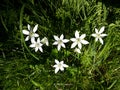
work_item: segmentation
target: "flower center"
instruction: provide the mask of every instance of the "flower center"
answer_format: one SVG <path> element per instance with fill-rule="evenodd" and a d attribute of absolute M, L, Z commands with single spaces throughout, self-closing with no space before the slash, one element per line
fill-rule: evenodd
<path fill-rule="evenodd" d="M 97 34 L 97 38 L 100 38 L 101 37 L 100 34 Z"/>
<path fill-rule="evenodd" d="M 40 43 L 36 43 L 36 47 L 39 47 L 40 45 Z"/>
<path fill-rule="evenodd" d="M 61 68 L 62 66 L 61 62 L 60 64 L 59 62 L 58 67 Z"/>
<path fill-rule="evenodd" d="M 58 40 L 58 44 L 62 44 L 64 42 L 62 40 Z"/>
<path fill-rule="evenodd" d="M 79 43 L 81 42 L 81 39 L 79 38 L 76 39 L 78 44 Z"/>
<path fill-rule="evenodd" d="M 34 32 L 30 31 L 30 37 L 33 37 L 34 36 Z"/>

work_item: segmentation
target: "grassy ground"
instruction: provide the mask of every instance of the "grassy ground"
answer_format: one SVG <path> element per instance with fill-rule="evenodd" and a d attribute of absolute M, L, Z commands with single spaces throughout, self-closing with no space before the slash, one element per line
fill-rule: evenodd
<path fill-rule="evenodd" d="M 25 0 L 5 0 L 0 2 L 0 61 L 0 86 L 1 90 L 120 90 L 120 9 L 119 2 L 103 0 L 105 1 L 103 2 L 100 0 Z M 70 47 L 72 42 L 67 43 L 65 49 L 63 48 L 58 52 L 56 46 L 51 45 L 54 41 L 53 35 L 59 35 L 64 34 L 65 38 L 69 39 L 74 37 L 74 34 L 76 30 L 80 31 L 80 35 L 85 33 L 87 35 L 85 40 L 89 41 L 89 45 L 83 45 L 82 49 L 80 54 L 74 52 Z M 49 46 L 43 46 L 43 53 L 39 52 L 41 51 L 36 52 L 29 47 L 30 42 L 25 42 L 25 37 L 22 32 L 23 29 L 27 29 L 28 23 L 33 27 L 38 23 L 38 29 L 37 33 L 39 34 L 40 38 L 47 37 L 49 41 Z M 95 42 L 91 34 L 95 32 L 95 28 L 101 29 L 100 28 L 105 25 L 105 32 L 108 36 L 103 38 L 104 43 L 103 45 L 99 42 Z M 61 61 L 63 60 L 69 67 L 64 70 L 64 72 L 60 71 L 55 75 L 53 65 L 55 64 L 54 59 Z"/>

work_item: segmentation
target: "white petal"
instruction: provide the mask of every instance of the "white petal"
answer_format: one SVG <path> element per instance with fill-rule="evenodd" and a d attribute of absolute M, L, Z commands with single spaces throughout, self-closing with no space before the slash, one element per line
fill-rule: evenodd
<path fill-rule="evenodd" d="M 101 27 L 101 28 L 99 32 L 100 35 L 103 31 L 104 33 L 105 26 Z"/>
<path fill-rule="evenodd" d="M 74 42 L 76 41 L 76 38 L 71 38 L 70 40 Z"/>
<path fill-rule="evenodd" d="M 56 68 L 57 67 L 58 67 L 57 63 L 56 65 L 52 66 Z"/>
<path fill-rule="evenodd" d="M 35 52 L 37 52 L 39 48 L 37 46 L 35 49 Z"/>
<path fill-rule="evenodd" d="M 64 68 L 62 67 L 59 68 L 61 69 L 59 70 L 64 71 Z"/>
<path fill-rule="evenodd" d="M 58 36 L 54 35 L 54 39 L 58 41 L 59 40 Z"/>
<path fill-rule="evenodd" d="M 37 43 L 40 43 L 40 38 L 38 38 L 37 41 Z"/>
<path fill-rule="evenodd" d="M 96 27 L 95 29 L 95 33 L 98 33 L 98 29 Z"/>
<path fill-rule="evenodd" d="M 63 65 L 64 61 L 61 61 L 60 64 Z"/>
<path fill-rule="evenodd" d="M 39 47 L 39 49 L 42 53 L 43 51 L 42 47 Z"/>
<path fill-rule="evenodd" d="M 49 42 L 47 40 L 46 45 L 49 46 Z"/>
<path fill-rule="evenodd" d="M 35 33 L 34 36 L 35 37 L 39 37 L 39 35 Z"/>
<path fill-rule="evenodd" d="M 31 48 L 35 47 L 35 44 L 31 44 L 30 47 L 33 47 Z"/>
<path fill-rule="evenodd" d="M 99 38 L 100 43 L 103 44 L 103 42 L 102 38 Z"/>
<path fill-rule="evenodd" d="M 63 46 L 61 47 L 65 48 L 65 44 L 64 43 L 60 45 Z"/>
<path fill-rule="evenodd" d="M 81 52 L 79 48 L 75 48 L 74 52 L 81 53 Z"/>
<path fill-rule="evenodd" d="M 95 38 L 96 43 L 98 40 L 98 38 Z"/>
<path fill-rule="evenodd" d="M 55 63 L 58 64 L 59 64 L 59 62 L 56 58 L 55 60 Z"/>
<path fill-rule="evenodd" d="M 29 35 L 29 31 L 25 30 L 22 30 L 23 34 L 28 35 Z"/>
<path fill-rule="evenodd" d="M 58 52 L 61 48 L 61 45 L 58 45 L 57 50 L 58 48 Z"/>
<path fill-rule="evenodd" d="M 103 37 L 107 36 L 107 34 L 102 34 L 99 36 Z"/>
<path fill-rule="evenodd" d="M 79 32 L 77 30 L 75 33 L 75 37 L 78 38 L 79 38 Z"/>
<path fill-rule="evenodd" d="M 94 37 L 98 36 L 96 34 L 92 34 L 93 38 Z"/>
<path fill-rule="evenodd" d="M 68 39 L 64 39 L 63 42 L 66 43 L 70 41 Z"/>
<path fill-rule="evenodd" d="M 36 32 L 38 27 L 38 23 L 37 25 L 35 25 L 34 29 L 33 27 L 33 32 Z"/>
<path fill-rule="evenodd" d="M 84 44 L 89 44 L 89 42 L 85 40 L 81 40 L 81 43 Z"/>
<path fill-rule="evenodd" d="M 86 34 L 83 34 L 79 37 L 82 39 L 84 39 L 86 36 Z"/>
<path fill-rule="evenodd" d="M 29 24 L 27 25 L 29 32 L 31 29 L 31 28 Z"/>
<path fill-rule="evenodd" d="M 64 64 L 63 63 L 63 67 L 68 67 L 68 65 Z"/>
<path fill-rule="evenodd" d="M 74 48 L 77 44 L 75 41 L 71 46 L 71 48 Z"/>
<path fill-rule="evenodd" d="M 59 68 L 56 68 L 55 71 L 56 74 L 59 70 Z"/>
<path fill-rule="evenodd" d="M 82 48 L 82 44 L 80 43 L 78 43 L 79 50 L 80 49 Z"/>
<path fill-rule="evenodd" d="M 36 42 L 34 37 L 31 38 L 31 43 L 35 43 Z"/>
<path fill-rule="evenodd" d="M 53 44 L 53 45 L 57 45 L 59 43 L 55 41 Z"/>
<path fill-rule="evenodd" d="M 25 41 L 28 41 L 30 38 L 28 35 L 25 39 Z"/>
<path fill-rule="evenodd" d="M 62 41 L 64 37 L 63 33 L 60 37 L 60 38 Z"/>

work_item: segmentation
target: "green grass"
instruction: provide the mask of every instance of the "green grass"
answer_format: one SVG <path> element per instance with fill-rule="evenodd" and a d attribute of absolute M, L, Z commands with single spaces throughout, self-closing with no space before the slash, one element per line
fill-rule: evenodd
<path fill-rule="evenodd" d="M 0 37 L 0 86 L 1 90 L 120 90 L 120 30 L 120 8 L 118 4 L 105 1 L 104 2 L 95 0 L 35 0 L 26 0 L 28 1 L 20 0 L 17 1 L 13 0 L 5 0 L 1 1 L 0 8 Z M 75 53 L 70 47 L 73 42 L 66 43 L 66 49 L 62 48 L 58 53 L 56 46 L 51 45 L 54 41 L 53 35 L 59 35 L 64 34 L 65 38 L 69 39 L 73 37 L 76 30 L 80 31 L 80 35 L 85 33 L 87 35 L 85 40 L 89 41 L 89 45 L 83 45 L 82 49 L 80 54 Z M 42 39 L 45 35 L 49 40 L 49 47 L 43 46 L 43 53 L 39 52 L 40 51 L 36 52 L 29 47 L 30 43 L 29 41 L 27 42 L 24 41 L 25 37 L 22 32 L 22 30 L 27 28 L 27 24 L 29 24 L 33 27 L 38 23 L 38 31 L 37 31 Z M 109 35 L 103 38 L 104 42 L 104 46 L 97 42 L 95 44 L 93 36 L 92 38 L 91 35 L 94 31 L 95 27 L 99 29 L 103 26 L 105 26 L 105 31 L 103 32 Z M 55 58 L 61 61 L 63 60 L 69 67 L 62 72 L 54 73 L 54 69 L 52 66 L 56 63 L 54 62 Z"/>

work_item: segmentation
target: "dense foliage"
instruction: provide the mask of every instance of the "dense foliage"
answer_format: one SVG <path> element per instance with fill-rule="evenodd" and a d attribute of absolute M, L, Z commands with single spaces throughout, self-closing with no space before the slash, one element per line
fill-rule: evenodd
<path fill-rule="evenodd" d="M 115 0 L 72 0 L 2 0 L 0 4 L 0 86 L 1 90 L 120 90 L 120 6 L 118 5 L 120 2 Z M 80 35 L 85 33 L 87 35 L 85 39 L 90 42 L 88 45 L 84 45 L 81 50 L 81 53 L 75 53 L 73 49 L 70 48 L 72 42 L 66 43 L 66 48 L 62 48 L 59 52 L 54 44 L 53 46 L 54 39 L 53 35 L 59 35 L 64 34 L 65 38 L 69 39 L 73 37 L 76 30 L 80 31 Z M 43 46 L 43 53 L 39 51 L 35 53 L 34 49 L 29 48 L 30 42 L 25 42 L 25 37 L 22 32 L 23 29 L 27 29 L 29 23 L 33 28 L 38 23 L 38 28 L 37 33 L 39 34 L 40 38 L 47 37 L 49 41 L 49 46 Z M 95 42 L 95 41 L 91 34 L 95 32 L 95 28 L 101 29 L 100 28 L 105 25 L 105 31 L 104 31 L 107 35 L 107 37 L 103 38 L 104 42 L 103 46 L 100 42 Z M 64 70 L 64 72 L 59 71 L 59 72 L 55 74 L 53 65 L 55 65 L 55 59 L 61 61 L 63 60 L 69 67 Z"/>

